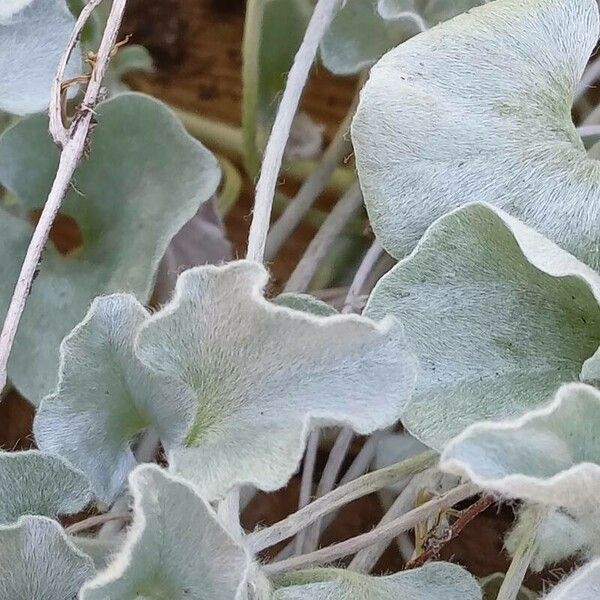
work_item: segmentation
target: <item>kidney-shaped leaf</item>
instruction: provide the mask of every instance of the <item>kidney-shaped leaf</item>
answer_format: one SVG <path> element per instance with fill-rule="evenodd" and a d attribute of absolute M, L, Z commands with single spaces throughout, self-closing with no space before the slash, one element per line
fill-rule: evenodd
<path fill-rule="evenodd" d="M 546 600 L 597 600 L 600 593 L 600 560 L 596 560 L 577 570 L 558 585 L 552 589 L 548 595 L 543 598 Z"/>
<path fill-rule="evenodd" d="M 481 600 L 481 590 L 474 578 L 465 570 L 454 564 L 442 562 L 434 562 L 420 568 L 404 571 L 383 577 L 372 577 L 346 570 L 334 569 L 326 569 L 295 573 L 289 576 L 289 585 L 275 591 L 273 600 L 396 600 L 404 599 L 417 600 Z"/>
<path fill-rule="evenodd" d="M 472 425 L 448 444 L 441 457 L 440 466 L 446 471 L 467 476 L 482 487 L 493 490 L 511 497 L 580 510 L 597 510 L 597 500 L 600 493 L 600 442 L 597 431 L 600 420 L 600 392 L 591 386 L 574 383 L 562 387 L 551 404 L 511 421 L 479 423 Z"/>
<path fill-rule="evenodd" d="M 0 525 L 14 522 L 24 515 L 38 515 L 52 517 L 76 513 L 83 509 L 92 499 L 88 482 L 83 474 L 73 469 L 60 458 L 43 454 L 37 451 L 26 451 L 22 452 L 0 452 Z"/>
<path fill-rule="evenodd" d="M 75 548 L 68 540 L 59 524 L 47 518 L 26 516 L 21 518 L 15 525 L 0 527 L 0 600 L 70 600 L 76 598 L 81 586 L 94 575 L 94 567 L 91 559 Z"/>
<path fill-rule="evenodd" d="M 347 0 L 335 17 L 321 44 L 320 56 L 327 69 L 336 74 L 345 75 L 357 73 L 376 62 L 385 52 L 423 30 L 418 15 L 412 13 L 393 21 L 387 21 L 380 17 L 374 0 Z"/>
<path fill-rule="evenodd" d="M 388 252 L 400 259 L 412 249 L 425 230 L 436 218 L 466 202 L 487 201 L 507 211 L 596 269 L 600 264 L 600 162 L 589 158 L 571 120 L 570 111 L 574 90 L 599 36 L 598 6 L 594 0 L 499 0 L 475 9 L 414 38 L 388 54 L 372 69 L 370 79 L 363 90 L 352 132 L 360 181 L 371 222 L 377 235 Z"/>
<path fill-rule="evenodd" d="M 186 403 L 177 395 L 172 395 L 160 378 L 147 370 L 134 355 L 135 337 L 141 325 L 150 315 L 131 295 L 117 295 L 95 299 L 86 318 L 65 339 L 61 345 L 61 364 L 57 391 L 43 400 L 34 422 L 34 431 L 38 446 L 45 451 L 61 455 L 87 475 L 97 498 L 110 503 L 119 492 L 136 463 L 131 447 L 133 443 L 146 428 L 150 427 L 157 433 L 165 447 L 182 441 L 194 415 L 194 403 Z"/>
<path fill-rule="evenodd" d="M 56 73 L 60 58 L 67 46 L 75 21 L 64 0 L 3 0 L 0 10 L 0 111 L 22 115 L 44 110 L 48 106 L 52 81 Z M 78 57 L 70 62 L 65 78 L 73 77 L 81 67 L 81 59 Z"/>
<path fill-rule="evenodd" d="M 600 278 L 579 261 L 521 223 L 488 205 L 474 203 L 445 216 L 431 226 L 413 253 L 381 279 L 370 297 L 365 314 L 373 319 L 393 315 L 401 321 L 420 361 L 420 370 L 412 403 L 403 416 L 403 422 L 412 434 L 431 447 L 438 449 L 467 426 L 478 421 L 519 416 L 549 400 L 561 383 L 577 380 L 584 366 L 600 346 Z"/>
<path fill-rule="evenodd" d="M 106 570 L 85 586 L 81 594 L 82 600 L 132 600 L 137 597 L 176 600 L 242 600 L 251 563 L 249 555 L 227 532 L 217 520 L 215 513 L 187 482 L 170 475 L 155 465 L 145 465 L 137 468 L 130 476 L 130 486 L 134 499 L 134 522 L 123 548 Z"/>
<path fill-rule="evenodd" d="M 169 452 L 172 466 L 197 484 L 204 495 L 211 499 L 221 495 L 232 485 L 246 483 L 267 491 L 283 487 L 298 466 L 311 423 L 345 423 L 363 435 L 396 422 L 409 400 L 414 381 L 415 365 L 399 326 L 391 321 L 379 324 L 355 315 L 320 317 L 269 303 L 261 293 L 269 277 L 263 267 L 249 261 L 238 261 L 222 267 L 201 267 L 185 272 L 180 276 L 172 303 L 146 321 L 138 336 L 137 355 L 152 371 L 171 382 L 170 398 L 190 399 L 196 407 L 194 422 L 187 436 L 185 446 Z"/>
<path fill-rule="evenodd" d="M 98 295 L 119 291 L 132 292 L 143 301 L 148 299 L 158 264 L 171 238 L 214 192 L 219 180 L 219 170 L 213 155 L 186 133 L 171 111 L 159 102 L 140 94 L 123 94 L 97 106 L 98 124 L 92 135 L 90 156 L 76 170 L 73 187 L 63 205 L 63 212 L 74 219 L 79 227 L 83 241 L 80 247 L 64 255 L 51 245 L 47 248 L 43 264 L 22 319 L 9 365 L 9 377 L 24 395 L 37 404 L 46 393 L 53 390 L 58 369 L 58 353 L 61 340 L 84 316 L 91 300 Z M 57 168 L 58 152 L 47 132 L 47 117 L 39 115 L 24 120 L 5 132 L 0 139 L 0 182 L 17 196 L 24 213 L 38 210 L 45 200 Z M 5 313 L 32 231 L 28 222 L 0 210 L 0 316 Z"/>

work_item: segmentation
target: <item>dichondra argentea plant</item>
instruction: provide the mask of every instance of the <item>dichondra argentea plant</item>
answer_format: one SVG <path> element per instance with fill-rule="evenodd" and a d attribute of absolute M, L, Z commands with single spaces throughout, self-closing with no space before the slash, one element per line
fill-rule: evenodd
<path fill-rule="evenodd" d="M 212 154 L 197 119 L 179 115 L 157 99 L 129 91 L 122 78 L 131 69 L 152 69 L 146 50 L 118 42 L 125 0 L 101 1 L 7 0 L 0 7 L 0 319 L 0 387 L 17 390 L 36 407 L 33 450 L 0 452 L 0 600 L 510 600 L 542 597 L 522 586 L 525 574 L 568 559 L 578 567 L 547 591 L 547 600 L 596 600 L 600 583 L 600 177 L 597 115 L 579 81 L 593 81 L 599 66 L 590 60 L 600 35 L 597 0 L 248 0 L 244 43 L 242 127 L 236 149 L 249 177 L 259 175 L 246 259 L 233 260 L 220 220 L 235 201 L 241 175 L 228 160 Z M 310 119 L 297 116 L 298 101 L 315 60 L 336 74 L 360 74 L 359 96 L 330 146 L 306 178 L 269 234 L 275 187 L 284 160 L 293 172 L 293 137 Z M 439 560 L 439 549 L 490 504 L 511 500 L 518 508 L 516 523 L 503 542 L 512 559 L 508 572 L 479 580 L 460 565 Z M 347 278 L 350 288 L 337 309 L 308 292 L 306 284 L 358 218 L 363 200 L 375 240 Z M 391 497 L 389 510 L 373 531 L 319 549 L 320 534 L 340 508 L 375 491 Z M 311 217 L 321 225 L 283 294 L 271 298 L 264 255 L 276 253 L 301 219 Z M 239 523 L 243 503 L 257 491 L 276 492 L 301 469 L 299 510 L 270 526 L 248 531 Z M 78 247 L 63 252 L 48 237 L 58 211 L 76 223 L 82 238 Z M 335 207 L 325 216 L 310 206 L 340 171 L 346 178 Z M 369 574 L 389 544 L 398 543 L 405 569 L 381 577 Z M 323 429 L 339 431 L 318 484 L 313 490 L 316 454 Z M 354 435 L 366 438 L 346 472 L 341 471 Z M 349 122 L 356 169 L 340 166 L 350 144 L 346 136 Z M 288 545 L 269 561 L 262 551 L 286 540 Z M 394 265 L 381 276 L 384 249 Z M 582 128 L 571 120 L 575 101 Z M 310 153 L 319 128 L 311 128 Z"/>

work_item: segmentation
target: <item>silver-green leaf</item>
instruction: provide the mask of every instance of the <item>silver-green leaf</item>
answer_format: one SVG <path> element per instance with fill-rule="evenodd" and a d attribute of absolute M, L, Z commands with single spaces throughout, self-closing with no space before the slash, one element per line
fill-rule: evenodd
<path fill-rule="evenodd" d="M 379 324 L 357 315 L 319 317 L 270 303 L 261 294 L 269 277 L 263 267 L 249 261 L 239 261 L 220 267 L 200 267 L 187 271 L 180 276 L 172 302 L 145 322 L 139 333 L 136 351 L 142 362 L 153 372 L 171 382 L 169 397 L 194 403 L 196 414 L 183 446 L 168 452 L 172 468 L 196 483 L 206 498 L 215 499 L 237 484 L 249 484 L 268 492 L 282 487 L 297 468 L 311 427 L 317 424 L 346 424 L 363 434 L 391 425 L 398 419 L 410 399 L 415 373 L 415 364 L 399 325 L 391 321 Z"/>
<path fill-rule="evenodd" d="M 232 538 L 219 522 L 213 510 L 187 482 L 167 473 L 155 465 L 145 465 L 137 468 L 130 476 L 130 486 L 134 499 L 134 522 L 124 546 L 107 568 L 85 586 L 81 593 L 81 600 L 136 600 L 140 598 L 178 600 L 243 600 L 251 564 L 250 556 L 246 550 Z"/>
<path fill-rule="evenodd" d="M 95 572 L 92 560 L 73 546 L 68 540 L 61 527 L 56 521 L 43 517 L 24 516 L 14 525 L 0 527 L 0 600 L 70 600 L 75 598 L 85 581 L 92 578 Z"/>
<path fill-rule="evenodd" d="M 597 41 L 600 28 L 597 2 L 593 0 L 498 0 L 476 8 L 409 40 L 383 57 L 372 70 L 351 129 L 360 181 L 373 229 L 388 252 L 400 259 L 412 250 L 424 231 L 435 219 L 466 202 L 485 201 L 506 210 L 594 268 L 600 267 L 600 162 L 589 158 L 570 117 L 575 88 Z"/>
<path fill-rule="evenodd" d="M 430 227 L 412 254 L 402 261 L 380 280 L 370 298 L 364 314 L 377 319 L 391 314 L 401 321 L 421 364 L 412 402 L 403 416 L 403 422 L 409 431 L 427 445 L 439 449 L 470 424 L 483 420 L 516 417 L 547 402 L 561 383 L 577 381 L 590 362 L 597 364 L 598 357 L 592 358 L 600 345 L 600 277 L 572 256 L 521 223 L 488 205 L 473 203 L 440 219 Z"/>
<path fill-rule="evenodd" d="M 76 22 L 64 0 L 3 0 L 0 10 L 0 111 L 21 115 L 28 114 L 45 110 L 48 106 L 52 81 L 56 73 L 60 59 L 66 48 Z M 76 50 L 65 74 L 66 78 L 75 76 L 81 67 L 81 60 Z"/>

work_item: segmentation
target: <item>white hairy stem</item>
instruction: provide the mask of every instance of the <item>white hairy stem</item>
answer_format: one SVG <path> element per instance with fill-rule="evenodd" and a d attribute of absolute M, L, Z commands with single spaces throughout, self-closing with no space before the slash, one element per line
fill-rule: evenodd
<path fill-rule="evenodd" d="M 295 57 L 264 154 L 260 176 L 256 188 L 253 216 L 249 234 L 247 258 L 259 262 L 263 260 L 275 191 L 285 149 L 302 92 L 304 88 L 321 40 L 338 10 L 341 0 L 318 0 L 309 23 L 302 43 Z"/>

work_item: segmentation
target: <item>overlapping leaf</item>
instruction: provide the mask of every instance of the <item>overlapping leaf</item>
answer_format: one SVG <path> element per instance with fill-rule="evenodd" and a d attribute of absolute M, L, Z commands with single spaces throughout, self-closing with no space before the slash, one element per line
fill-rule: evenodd
<path fill-rule="evenodd" d="M 387 21 L 380 17 L 374 0 L 347 0 L 335 17 L 321 44 L 321 58 L 327 69 L 336 74 L 344 75 L 357 73 L 375 63 L 385 52 L 421 31 L 421 25 L 415 15 L 411 14 L 393 21 Z"/>
<path fill-rule="evenodd" d="M 561 506 L 579 511 L 597 510 L 597 499 L 600 493 L 600 446 L 597 429 L 600 418 L 600 392 L 591 386 L 580 384 L 570 384 L 561 388 L 551 404 L 512 421 L 480 423 L 471 426 L 449 444 L 442 455 L 440 465 L 444 470 L 465 475 L 486 489 L 491 489 L 511 497 L 521 498 L 554 506 Z"/>
<path fill-rule="evenodd" d="M 269 303 L 261 295 L 268 278 L 263 266 L 240 260 L 220 268 L 202 267 L 187 271 L 180 277 L 172 303 L 148 320 L 140 331 L 136 351 L 143 364 L 172 383 L 167 397 L 194 403 L 196 414 L 184 447 L 172 450 L 169 455 L 173 467 L 198 484 L 202 493 L 212 500 L 237 483 L 247 483 L 264 490 L 274 490 L 284 485 L 297 467 L 311 423 L 347 423 L 360 433 L 367 433 L 394 423 L 409 400 L 416 368 L 399 326 L 393 323 L 377 324 L 365 318 L 351 315 L 318 317 Z"/>
<path fill-rule="evenodd" d="M 429 446 L 439 449 L 467 426 L 478 421 L 518 416 L 545 403 L 561 383 L 578 380 L 583 368 L 584 375 L 598 369 L 598 354 L 593 358 L 600 344 L 600 279 L 594 272 L 555 245 L 514 219 L 488 205 L 473 204 L 453 212 L 432 225 L 411 256 L 402 261 L 381 279 L 371 296 L 364 314 L 373 318 L 393 315 L 401 319 L 421 365 L 412 402 L 402 419 L 411 433 Z"/>
<path fill-rule="evenodd" d="M 57 70 L 60 58 L 67 46 L 75 21 L 64 0 L 3 0 L 0 10 L 0 111 L 22 115 L 42 111 L 48 107 L 52 80 Z M 70 63 L 65 77 L 73 77 L 82 66 L 76 50 L 74 59 Z"/>
<path fill-rule="evenodd" d="M 74 470 L 60 458 L 46 455 L 37 451 L 26 451 L 24 452 L 0 452 L 0 525 L 12 523 L 24 515 L 37 515 L 53 517 L 79 512 L 92 500 L 87 480 L 82 473 Z"/>
<path fill-rule="evenodd" d="M 0 600 L 69 600 L 76 597 L 82 585 L 94 575 L 94 567 L 91 559 L 76 549 L 68 540 L 59 524 L 47 518 L 26 516 L 21 518 L 15 525 L 0 527 Z"/>
<path fill-rule="evenodd" d="M 596 600 L 600 591 L 600 559 L 586 565 L 576 571 L 553 589 L 545 598 L 545 600 Z"/>
<path fill-rule="evenodd" d="M 157 433 L 166 447 L 182 441 L 194 415 L 194 404 L 176 394 L 158 377 L 147 370 L 136 357 L 134 351 L 135 336 L 149 315 L 145 308 L 130 295 L 114 295 L 95 300 L 86 318 L 66 337 L 61 346 L 61 365 L 57 391 L 43 400 L 34 422 L 34 430 L 38 446 L 48 452 L 61 455 L 84 472 L 89 477 L 95 496 L 109 504 L 119 492 L 136 463 L 131 447 L 143 431 L 150 427 Z"/>
<path fill-rule="evenodd" d="M 371 600 L 397 600 L 403 598 L 414 600 L 481 600 L 481 590 L 473 577 L 466 571 L 457 565 L 441 562 L 435 562 L 418 569 L 410 570 L 383 577 L 372 577 L 346 570 L 332 569 L 320 569 L 288 575 L 288 585 L 275 591 L 273 600 Z"/>
<path fill-rule="evenodd" d="M 382 58 L 374 68 L 363 91 L 352 133 L 361 185 L 373 228 L 388 252 L 400 259 L 412 249 L 425 230 L 436 218 L 466 202 L 485 201 L 504 209 L 596 269 L 600 264 L 600 163 L 586 156 L 585 149 L 571 120 L 570 112 L 574 91 L 599 35 L 598 7 L 594 0 L 497 0 L 466 13 L 408 41 Z"/>
<path fill-rule="evenodd" d="M 285 292 L 274 298 L 272 302 L 277 305 L 323 317 L 337 314 L 337 311 L 332 306 L 309 294 L 290 292 Z"/>
<path fill-rule="evenodd" d="M 47 248 L 43 264 L 22 319 L 9 366 L 9 377 L 24 395 L 36 403 L 55 386 L 58 363 L 58 351 L 61 340 L 84 316 L 91 300 L 97 295 L 119 291 L 133 292 L 142 300 L 148 299 L 158 263 L 172 237 L 214 192 L 219 180 L 219 171 L 214 157 L 187 134 L 171 112 L 156 100 L 137 94 L 124 94 L 97 106 L 98 124 L 93 133 L 89 158 L 85 159 L 76 172 L 73 187 L 65 200 L 63 211 L 77 222 L 83 239 L 82 246 L 64 255 L 51 245 Z M 58 153 L 48 134 L 46 117 L 39 115 L 24 120 L 5 132 L 0 139 L 0 182 L 18 197 L 24 214 L 39 209 L 45 200 L 57 167 Z M 0 211 L 0 279 L 4 282 L 0 296 L 0 315 L 4 315 L 32 230 L 31 225 L 24 220 Z"/>
<path fill-rule="evenodd" d="M 129 600 L 133 598 L 167 598 L 171 600 L 242 600 L 251 563 L 247 551 L 236 542 L 219 523 L 212 509 L 186 482 L 169 474 L 155 466 L 145 465 L 137 468 L 130 476 L 130 486 L 134 499 L 134 522 L 124 547 L 107 569 L 86 585 L 81 594 L 82 600 Z"/>

